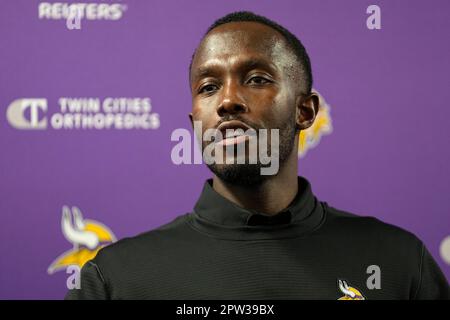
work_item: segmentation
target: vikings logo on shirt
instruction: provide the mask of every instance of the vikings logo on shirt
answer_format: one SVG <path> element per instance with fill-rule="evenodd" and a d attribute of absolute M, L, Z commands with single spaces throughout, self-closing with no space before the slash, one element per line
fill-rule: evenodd
<path fill-rule="evenodd" d="M 76 265 L 81 268 L 86 262 L 94 258 L 98 251 L 105 246 L 116 241 L 116 238 L 110 229 L 104 225 L 96 221 L 83 219 L 81 211 L 76 207 L 72 207 L 72 211 L 68 206 L 63 206 L 62 211 L 61 227 L 64 237 L 73 245 L 73 249 L 67 251 L 60 255 L 49 267 L 47 271 L 50 274 L 65 268 L 71 265 Z"/>
<path fill-rule="evenodd" d="M 365 298 L 359 290 L 354 287 L 348 286 L 347 282 L 339 279 L 338 282 L 338 286 L 340 290 L 344 295 L 337 300 L 365 300 Z"/>
<path fill-rule="evenodd" d="M 315 120 L 311 127 L 305 130 L 301 130 L 299 134 L 299 138 L 298 155 L 301 159 L 306 154 L 308 150 L 314 147 L 319 143 L 322 136 L 326 134 L 330 134 L 332 131 L 332 124 L 330 114 L 330 108 L 323 97 L 315 89 L 311 90 L 316 93 L 319 97 L 319 110 Z"/>

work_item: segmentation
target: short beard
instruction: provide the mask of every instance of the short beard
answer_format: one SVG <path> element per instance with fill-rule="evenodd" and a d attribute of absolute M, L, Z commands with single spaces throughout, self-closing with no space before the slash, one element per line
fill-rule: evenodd
<path fill-rule="evenodd" d="M 233 185 L 245 186 L 248 187 L 258 185 L 269 179 L 272 175 L 261 175 L 261 168 L 270 166 L 270 163 L 265 165 L 261 164 L 258 158 L 257 164 L 251 164 L 247 163 L 243 164 L 217 164 L 215 163 L 207 165 L 210 170 L 220 179 L 226 183 Z M 289 157 L 294 147 L 297 133 L 295 119 L 292 119 L 287 125 L 280 129 L 279 154 L 279 163 L 280 169 Z M 271 141 L 269 137 L 267 141 Z"/>
<path fill-rule="evenodd" d="M 266 175 L 261 175 L 261 169 L 262 165 L 259 163 L 255 164 L 212 164 L 208 165 L 209 169 L 220 179 L 226 183 L 234 185 L 247 186 L 252 186 L 260 184 L 270 176 Z"/>

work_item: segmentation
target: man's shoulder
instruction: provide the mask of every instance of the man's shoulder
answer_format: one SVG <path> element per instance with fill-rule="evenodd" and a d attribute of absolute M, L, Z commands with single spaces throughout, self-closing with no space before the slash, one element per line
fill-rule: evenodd
<path fill-rule="evenodd" d="M 163 254 L 165 250 L 176 245 L 176 242 L 181 241 L 190 229 L 186 222 L 189 217 L 189 214 L 184 214 L 176 217 L 171 221 L 158 227 L 131 237 L 125 237 L 101 249 L 95 257 L 95 262 L 104 265 L 121 262 L 129 263 L 137 259 L 151 255 Z"/>
<path fill-rule="evenodd" d="M 398 246 L 407 245 L 421 248 L 422 244 L 421 240 L 413 233 L 399 226 L 385 222 L 373 216 L 354 213 L 343 210 L 330 206 L 325 202 L 324 204 L 327 214 L 326 222 L 324 227 L 337 233 L 343 234 L 347 234 L 354 239 L 361 239 L 375 241 L 379 243 L 385 243 L 394 246 Z"/>

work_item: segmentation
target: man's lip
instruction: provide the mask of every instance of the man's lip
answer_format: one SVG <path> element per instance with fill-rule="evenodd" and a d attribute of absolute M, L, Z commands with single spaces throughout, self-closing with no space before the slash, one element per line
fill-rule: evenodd
<path fill-rule="evenodd" d="M 217 142 L 216 141 L 216 145 L 222 146 L 235 145 L 242 143 L 243 143 L 249 140 L 249 136 L 245 135 L 241 135 L 241 136 L 229 138 L 224 139 Z"/>
<path fill-rule="evenodd" d="M 225 137 L 226 131 L 227 129 L 231 129 L 235 130 L 238 129 L 242 129 L 245 131 L 249 129 L 253 129 L 253 128 L 238 120 L 230 120 L 232 121 L 227 121 L 220 124 L 217 128 L 217 130 L 218 130 L 222 133 L 223 137 Z"/>

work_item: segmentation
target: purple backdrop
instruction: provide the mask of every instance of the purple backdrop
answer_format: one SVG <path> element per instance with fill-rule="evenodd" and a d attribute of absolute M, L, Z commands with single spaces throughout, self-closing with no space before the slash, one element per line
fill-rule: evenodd
<path fill-rule="evenodd" d="M 64 205 L 80 207 L 85 218 L 99 221 L 109 227 L 119 239 L 157 227 L 190 210 L 197 199 L 204 181 L 210 174 L 204 165 L 174 165 L 171 160 L 171 132 L 177 128 L 191 128 L 188 119 L 191 103 L 187 79 L 188 66 L 192 52 L 209 24 L 222 15 L 237 10 L 251 10 L 280 22 L 302 39 L 311 56 L 316 88 L 330 104 L 333 131 L 299 161 L 299 173 L 309 179 L 319 198 L 338 208 L 364 215 L 370 215 L 412 231 L 424 241 L 450 280 L 450 269 L 439 249 L 445 238 L 450 235 L 449 163 L 450 159 L 448 120 L 450 116 L 449 63 L 450 1 L 369 1 L 361 0 L 339 1 L 174 1 L 95 1 L 101 4 L 121 3 L 119 19 L 81 19 L 81 29 L 68 30 L 65 19 L 39 17 L 40 0 L 2 0 L 0 6 L 0 174 L 0 298 L 62 298 L 66 291 L 67 274 L 63 271 L 47 274 L 47 268 L 59 255 L 72 247 L 61 232 L 61 210 Z M 159 113 L 160 125 L 157 129 L 109 130 L 55 129 L 50 127 L 50 115 L 59 112 L 59 97 L 150 97 L 153 112 Z M 48 101 L 47 110 L 39 110 L 39 119 L 48 115 L 48 127 L 44 130 L 22 130 L 15 128 L 7 118 L 7 110 L 13 101 L 25 98 L 44 98 Z M 381 8 L 381 30 L 368 30 L 366 8 L 375 3 Z M 31 118 L 29 109 L 25 114 L 26 120 Z"/>

